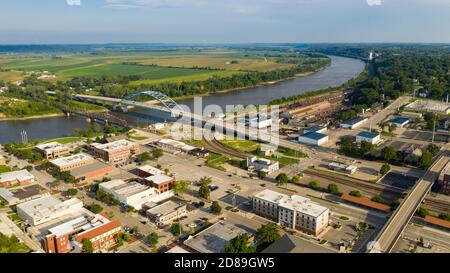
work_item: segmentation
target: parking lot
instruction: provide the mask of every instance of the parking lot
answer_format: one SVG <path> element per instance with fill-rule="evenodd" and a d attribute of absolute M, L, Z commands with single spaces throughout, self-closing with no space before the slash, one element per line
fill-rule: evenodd
<path fill-rule="evenodd" d="M 403 133 L 401 137 L 409 139 L 424 141 L 431 142 L 433 137 L 432 136 L 432 132 L 427 132 L 411 130 L 408 130 Z M 434 140 L 435 142 L 448 143 L 450 139 L 450 137 L 448 134 L 436 133 L 435 132 Z"/>
<path fill-rule="evenodd" d="M 407 190 L 414 186 L 418 180 L 418 178 L 417 177 L 409 176 L 405 174 L 402 174 L 394 172 L 390 172 L 377 183 L 389 186 L 391 186 Z"/>

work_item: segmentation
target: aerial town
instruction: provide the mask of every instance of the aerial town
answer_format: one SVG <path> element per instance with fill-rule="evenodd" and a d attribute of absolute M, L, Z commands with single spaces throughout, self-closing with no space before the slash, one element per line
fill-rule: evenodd
<path fill-rule="evenodd" d="M 131 43 L 123 44 L 94 42 L 74 43 L 19 44 L 0 38 L 0 253 L 61 254 L 114 253 L 176 254 L 189 257 L 188 253 L 224 255 L 246 253 L 261 255 L 321 253 L 326 254 L 377 253 L 450 253 L 450 48 L 448 44 L 370 43 L 353 44 L 279 43 Z M 150 7 L 138 1 L 105 1 L 105 8 L 94 7 L 79 1 L 68 1 L 60 10 L 70 19 L 74 11 L 106 9 L 119 15 Z M 361 1 L 364 9 L 394 8 L 387 1 Z M 169 13 L 183 6 L 184 0 L 172 7 L 169 0 Z M 243 9 L 239 15 L 251 16 L 253 10 Z M 240 267 L 242 260 L 234 261 L 233 267 Z M 2 7 L 17 10 L 18 6 Z"/>

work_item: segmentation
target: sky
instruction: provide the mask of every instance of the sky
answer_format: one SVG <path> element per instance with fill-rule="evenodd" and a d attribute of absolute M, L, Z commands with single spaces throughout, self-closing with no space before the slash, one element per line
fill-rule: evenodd
<path fill-rule="evenodd" d="M 0 0 L 0 44 L 119 43 L 279 43 L 283 42 L 304 43 L 364 42 L 393 42 L 450 43 L 450 0 Z"/>

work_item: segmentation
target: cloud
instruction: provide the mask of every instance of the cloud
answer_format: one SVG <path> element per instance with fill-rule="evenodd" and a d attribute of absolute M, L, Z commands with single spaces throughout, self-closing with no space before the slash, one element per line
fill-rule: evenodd
<path fill-rule="evenodd" d="M 380 6 L 384 3 L 381 3 L 384 1 L 380 0 L 366 0 L 367 4 L 370 6 Z"/>
<path fill-rule="evenodd" d="M 70 6 L 80 6 L 81 4 L 81 0 L 66 0 L 67 4 Z"/>

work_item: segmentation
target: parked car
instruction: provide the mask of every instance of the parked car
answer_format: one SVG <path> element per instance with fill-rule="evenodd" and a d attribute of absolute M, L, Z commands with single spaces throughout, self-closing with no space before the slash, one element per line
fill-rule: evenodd
<path fill-rule="evenodd" d="M 191 223 L 187 225 L 189 228 L 193 228 L 197 227 L 197 224 L 193 223 Z"/>

